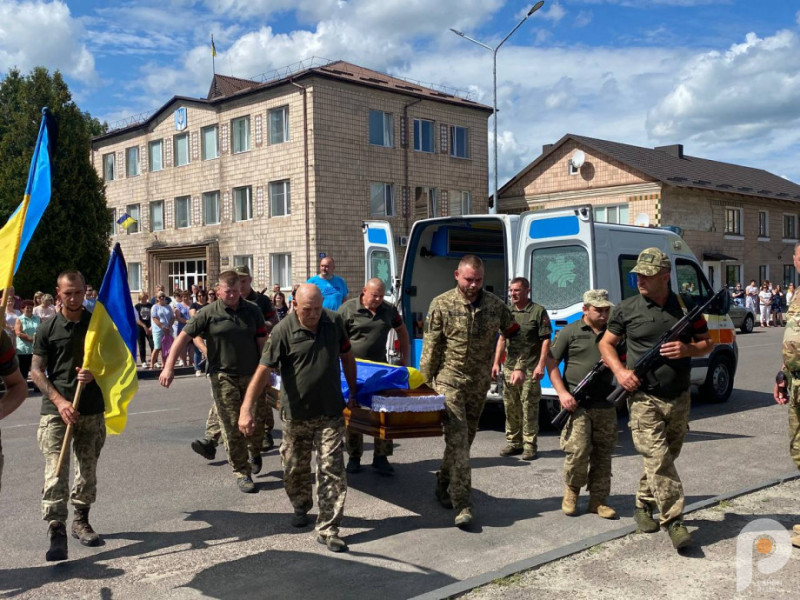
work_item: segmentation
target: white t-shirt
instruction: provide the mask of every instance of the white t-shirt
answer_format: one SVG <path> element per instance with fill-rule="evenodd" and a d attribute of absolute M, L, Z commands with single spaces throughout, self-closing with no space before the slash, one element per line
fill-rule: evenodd
<path fill-rule="evenodd" d="M 772 297 L 772 292 L 769 290 L 761 290 L 759 293 L 759 298 L 762 305 L 770 305 Z"/>

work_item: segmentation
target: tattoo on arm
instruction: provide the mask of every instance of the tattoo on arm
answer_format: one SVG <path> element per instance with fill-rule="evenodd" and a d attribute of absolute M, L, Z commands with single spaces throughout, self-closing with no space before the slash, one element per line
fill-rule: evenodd
<path fill-rule="evenodd" d="M 46 357 L 39 355 L 33 355 L 30 374 L 33 382 L 43 395 L 52 401 L 57 392 L 45 374 L 46 364 Z"/>

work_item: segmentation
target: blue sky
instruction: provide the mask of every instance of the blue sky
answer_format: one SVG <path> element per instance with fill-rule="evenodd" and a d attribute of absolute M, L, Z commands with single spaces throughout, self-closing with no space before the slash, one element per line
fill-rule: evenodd
<path fill-rule="evenodd" d="M 500 170 L 501 184 L 538 156 L 543 145 L 571 133 L 645 146 L 683 142 L 687 154 L 758 167 L 800 182 L 800 6 L 792 1 L 685 0 L 549 0 L 514 35 L 498 53 L 498 82 Z M 452 27 L 493 46 L 522 18 L 532 3 L 515 0 L 150 0 L 118 2 L 0 0 L 0 73 L 16 66 L 25 71 L 39 64 L 63 71 L 81 108 L 110 123 L 157 108 L 174 95 L 205 96 L 211 79 L 210 34 L 215 34 L 218 73 L 252 77 L 312 56 L 345 60 L 397 76 L 454 87 L 489 105 L 492 101 L 491 54 L 448 31 Z"/>

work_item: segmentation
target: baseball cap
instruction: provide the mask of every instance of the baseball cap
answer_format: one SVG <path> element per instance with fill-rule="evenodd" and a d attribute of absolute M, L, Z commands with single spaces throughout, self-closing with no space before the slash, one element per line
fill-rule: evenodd
<path fill-rule="evenodd" d="M 583 304 L 593 306 L 597 308 L 602 308 L 615 306 L 610 301 L 608 297 L 608 291 L 604 289 L 593 289 L 584 293 L 583 298 Z"/>
<path fill-rule="evenodd" d="M 246 276 L 250 277 L 251 273 L 249 267 L 246 265 L 237 265 L 234 267 L 234 271 L 240 276 Z"/>
<path fill-rule="evenodd" d="M 641 274 L 645 276 L 651 276 L 655 275 L 663 268 L 670 268 L 671 266 L 669 259 L 664 252 L 657 248 L 651 247 L 644 250 L 639 254 L 636 265 L 631 270 L 632 273 Z"/>

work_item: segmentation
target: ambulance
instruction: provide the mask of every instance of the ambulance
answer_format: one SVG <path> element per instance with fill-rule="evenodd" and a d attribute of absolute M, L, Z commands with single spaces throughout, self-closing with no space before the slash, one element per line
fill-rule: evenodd
<path fill-rule="evenodd" d="M 606 288 L 614 304 L 637 293 L 636 276 L 630 273 L 641 250 L 656 246 L 671 258 L 672 290 L 696 296 L 699 301 L 714 294 L 700 264 L 683 239 L 669 228 L 653 228 L 594 222 L 590 205 L 528 212 L 518 215 L 501 214 L 432 218 L 415 222 L 408 236 L 397 240 L 397 245 L 406 249 L 401 270 L 397 272 L 396 245 L 390 224 L 384 220 L 363 222 L 366 279 L 379 276 L 386 284 L 386 299 L 397 306 L 402 315 L 411 340 L 409 366 L 418 366 L 422 348 L 424 319 L 432 299 L 456 285 L 453 274 L 460 259 L 467 254 L 479 255 L 485 266 L 484 289 L 507 301 L 508 281 L 520 275 L 531 282 L 531 299 L 547 309 L 555 332 L 582 316 L 582 296 L 587 289 Z M 715 347 L 709 356 L 692 359 L 692 383 L 698 387 L 702 397 L 712 402 L 725 402 L 732 392 L 738 357 L 734 326 L 728 314 L 729 301 L 715 314 L 705 315 Z M 560 409 L 555 391 L 546 377 L 542 382 L 542 420 L 550 420 Z M 502 393 L 497 382 L 489 393 L 488 401 L 502 402 Z"/>

